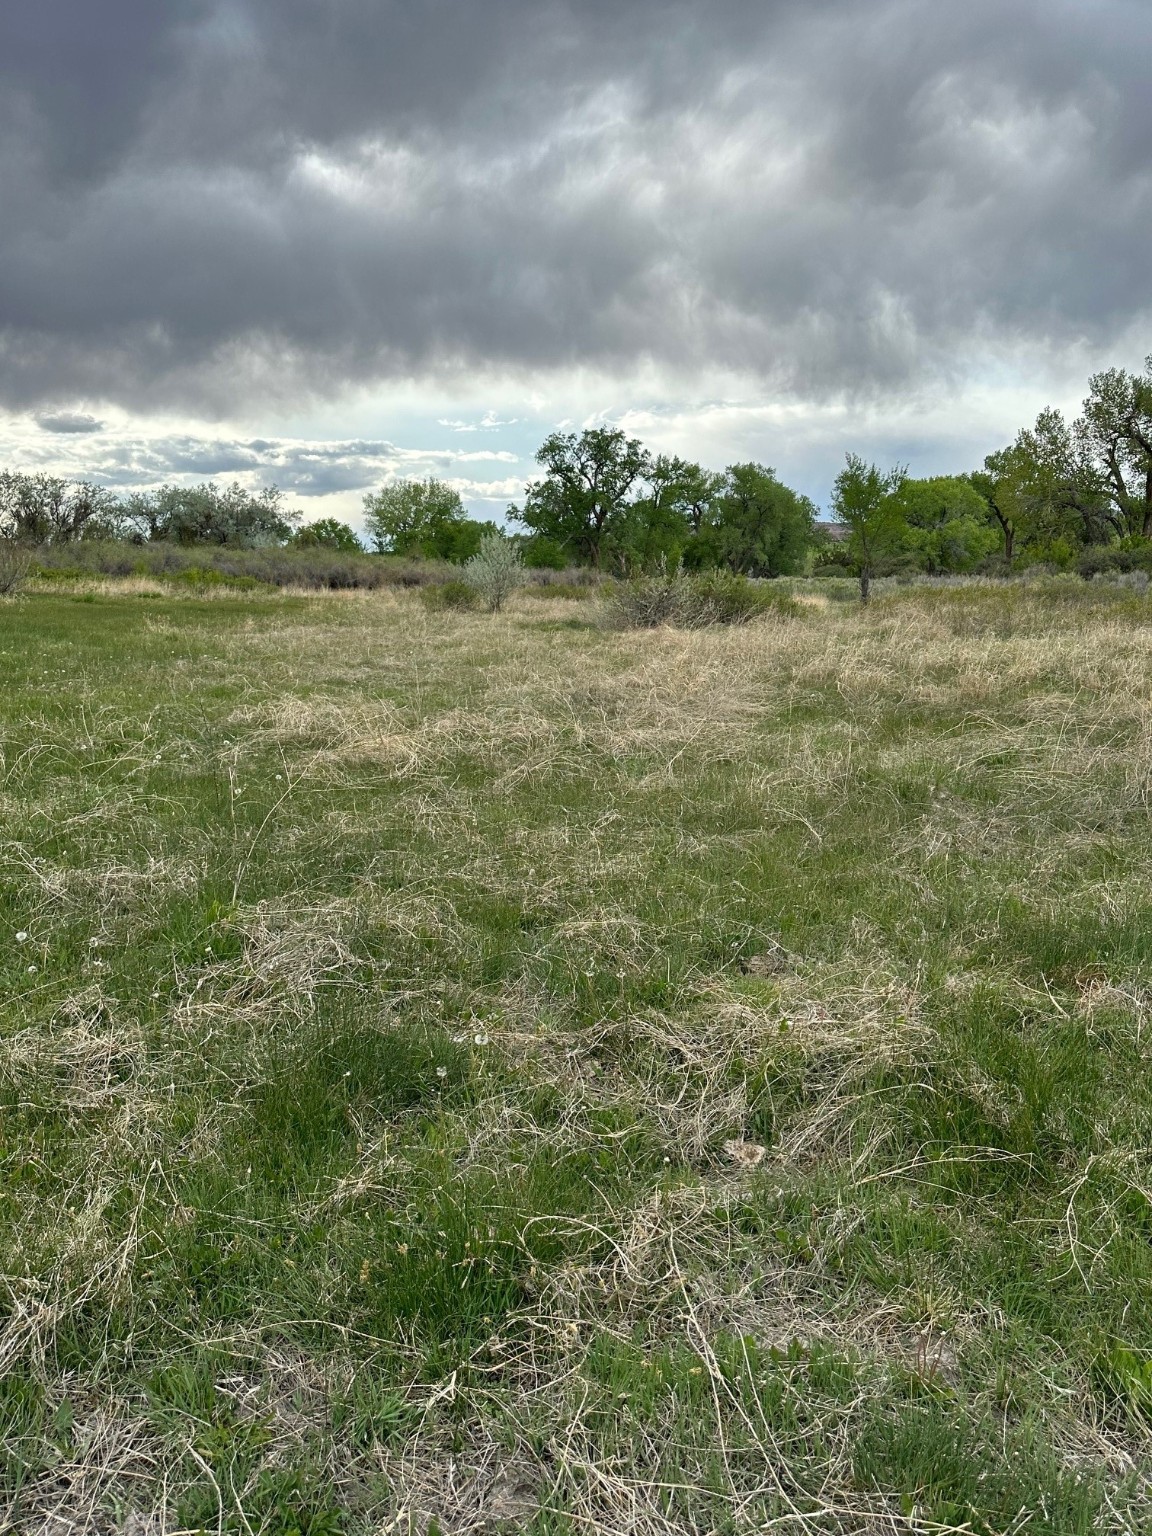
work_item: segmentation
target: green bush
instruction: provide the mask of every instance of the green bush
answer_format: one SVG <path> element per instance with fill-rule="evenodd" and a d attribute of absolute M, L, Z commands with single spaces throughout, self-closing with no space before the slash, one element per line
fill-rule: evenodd
<path fill-rule="evenodd" d="M 523 562 L 526 569 L 552 570 L 564 570 L 569 562 L 569 552 L 557 542 L 542 535 L 534 535 L 520 541 L 520 546 Z"/>
<path fill-rule="evenodd" d="M 1127 540 L 1115 545 L 1091 546 L 1084 551 L 1076 563 L 1076 572 L 1087 579 L 1097 576 L 1111 576 L 1142 572 L 1152 574 L 1152 541 L 1142 540 Z"/>
<path fill-rule="evenodd" d="M 461 580 L 450 580 L 437 585 L 423 588 L 420 593 L 421 600 L 426 608 L 431 611 L 455 610 L 460 611 L 474 610 L 478 605 L 478 596 L 474 588 L 468 582 Z"/>

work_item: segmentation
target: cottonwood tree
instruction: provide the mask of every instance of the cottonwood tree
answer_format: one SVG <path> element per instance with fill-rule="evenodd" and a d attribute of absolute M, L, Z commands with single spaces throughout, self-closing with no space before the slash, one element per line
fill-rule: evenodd
<path fill-rule="evenodd" d="M 969 571 L 995 550 L 999 537 L 990 525 L 990 508 L 985 498 L 967 479 L 958 477 L 932 477 L 906 480 L 896 495 L 907 528 L 905 547 L 923 569 L 932 574 Z"/>
<path fill-rule="evenodd" d="M 613 532 L 614 549 L 624 562 L 650 569 L 659 563 L 676 566 L 682 558 L 688 560 L 724 480 L 723 476 L 677 456 L 658 455 L 651 462 L 646 473 L 646 489 L 632 502 Z"/>
<path fill-rule="evenodd" d="M 886 473 L 854 454 L 847 454 L 845 467 L 835 479 L 832 500 L 833 515 L 850 531 L 846 549 L 859 575 L 861 603 L 867 605 L 870 599 L 871 584 L 878 562 L 898 548 L 907 528 L 897 494 L 906 480 L 906 470 L 899 465 Z"/>
<path fill-rule="evenodd" d="M 353 528 L 334 518 L 325 518 L 299 528 L 292 536 L 291 543 L 296 548 L 320 548 L 349 553 L 363 553 L 363 547 Z"/>
<path fill-rule="evenodd" d="M 1120 537 L 1152 538 L 1152 356 L 1147 358 L 1143 375 L 1112 369 L 1093 376 L 1076 430 L 1077 439 L 1098 471 L 1102 489 L 1109 505 L 1108 519 Z"/>
<path fill-rule="evenodd" d="M 737 573 L 765 578 L 793 574 L 802 569 L 808 549 L 814 541 L 816 510 L 810 500 L 782 484 L 772 469 L 756 463 L 732 464 L 718 479 L 717 493 L 713 499 L 700 534 L 701 551 L 710 557 L 710 563 L 722 564 Z"/>
<path fill-rule="evenodd" d="M 1059 411 L 1049 407 L 1039 413 L 1034 427 L 1023 429 L 1010 446 L 986 456 L 984 471 L 971 477 L 971 484 L 983 497 L 1002 535 L 1005 562 L 1011 564 L 1018 547 L 1024 544 L 1040 551 L 1106 539 L 1116 520 L 1109 508 L 1101 475 L 1087 451 L 1082 431 L 1070 428 Z"/>
<path fill-rule="evenodd" d="M 653 464 L 649 455 L 639 442 L 617 429 L 598 427 L 576 433 L 552 433 L 535 455 L 545 472 L 544 478 L 528 486 L 524 508 L 511 514 L 534 534 L 565 549 L 570 555 L 599 569 L 610 553 L 626 549 L 625 529 Z"/>
<path fill-rule="evenodd" d="M 654 498 L 674 510 L 685 519 L 691 532 L 698 535 L 724 486 L 725 474 L 707 470 L 698 464 L 673 456 L 660 455 L 655 459 L 650 476 Z"/>
<path fill-rule="evenodd" d="M 364 497 L 366 531 L 376 553 L 446 560 L 460 564 L 476 553 L 485 534 L 499 531 L 494 525 L 469 518 L 458 491 L 441 480 L 428 478 L 424 480 L 408 479 L 395 481 Z"/>

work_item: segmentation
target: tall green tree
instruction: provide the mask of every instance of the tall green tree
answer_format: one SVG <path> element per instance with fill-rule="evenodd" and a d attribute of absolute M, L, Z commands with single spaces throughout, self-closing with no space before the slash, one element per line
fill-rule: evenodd
<path fill-rule="evenodd" d="M 613 535 L 615 545 L 621 550 L 626 563 L 650 569 L 659 562 L 674 566 L 684 559 L 693 564 L 690 555 L 723 483 L 723 476 L 677 456 L 659 455 L 651 461 L 646 475 L 647 489 L 633 502 Z"/>
<path fill-rule="evenodd" d="M 408 479 L 395 481 L 364 497 L 365 526 L 373 548 L 378 553 L 446 560 L 461 564 L 475 554 L 485 533 L 497 531 L 492 523 L 481 523 L 468 517 L 459 493 L 449 485 L 434 478 L 424 480 Z"/>
<path fill-rule="evenodd" d="M 1101 476 L 1085 447 L 1083 434 L 1069 427 L 1059 410 L 1050 407 L 1040 412 L 1033 427 L 1021 430 L 1012 444 L 985 457 L 984 471 L 969 478 L 973 488 L 981 494 L 1002 537 L 1005 562 L 1010 564 L 1022 548 L 1041 555 L 1069 554 L 1076 545 L 1097 542 L 1110 536 L 1112 521 Z"/>
<path fill-rule="evenodd" d="M 897 495 L 906 480 L 906 470 L 899 465 L 886 473 L 854 454 L 847 454 L 845 467 L 835 479 L 832 500 L 833 515 L 848 529 L 847 552 L 859 576 L 861 603 L 867 605 L 870 599 L 871 584 L 879 562 L 896 551 L 905 537 L 908 526 Z"/>
<path fill-rule="evenodd" d="M 570 558 L 599 568 L 613 557 L 626 558 L 629 528 L 635 528 L 634 505 L 641 498 L 652 463 L 649 455 L 640 443 L 619 430 L 600 426 L 577 433 L 551 433 L 535 456 L 545 472 L 543 478 L 528 486 L 524 508 L 512 514 L 535 535 L 565 550 Z"/>
<path fill-rule="evenodd" d="M 814 541 L 816 509 L 809 499 L 785 486 L 771 468 L 753 462 L 731 465 L 720 479 L 700 533 L 701 546 L 713 556 L 712 561 L 741 574 L 764 577 L 794 574 L 802 569 L 809 548 Z"/>
<path fill-rule="evenodd" d="M 903 543 L 920 567 L 931 574 L 968 572 L 995 550 L 999 538 L 989 523 L 989 507 L 984 497 L 968 480 L 958 477 L 931 477 L 906 480 L 895 494 L 907 528 Z"/>
<path fill-rule="evenodd" d="M 1152 356 L 1148 358 L 1142 375 L 1115 368 L 1093 376 L 1076 430 L 1077 439 L 1098 473 L 1102 492 L 1107 502 L 1109 523 L 1121 537 L 1152 538 Z"/>

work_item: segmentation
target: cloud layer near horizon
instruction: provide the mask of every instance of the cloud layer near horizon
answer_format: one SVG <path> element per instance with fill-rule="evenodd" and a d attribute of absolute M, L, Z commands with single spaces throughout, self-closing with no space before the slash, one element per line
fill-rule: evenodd
<path fill-rule="evenodd" d="M 1148 317 L 1147 253 L 1152 232 L 1152 96 L 1144 85 L 1152 12 L 1141 0 L 971 0 L 963 9 L 928 0 L 645 0 L 219 0 L 11 0 L 0 15 L 0 405 L 45 411 L 56 432 L 84 431 L 76 401 L 208 414 L 335 396 L 351 385 L 416 379 L 451 383 L 479 370 L 527 381 L 585 367 L 610 376 L 644 364 L 677 379 L 726 368 L 783 395 L 880 397 L 964 374 L 973 356 L 1106 347 Z"/>
<path fill-rule="evenodd" d="M 250 488 L 275 483 L 291 497 L 330 497 L 347 493 L 362 493 L 394 478 L 435 476 L 448 482 L 470 502 L 504 504 L 521 493 L 525 476 L 518 456 L 506 450 L 473 448 L 405 448 L 386 440 L 325 440 L 212 437 L 166 431 L 143 435 L 128 428 L 102 432 L 101 426 L 55 425 L 55 418 L 41 418 L 37 425 L 48 437 L 27 433 L 14 444 L 24 468 L 91 479 L 122 492 L 169 482 L 234 478 Z M 359 500 L 358 494 L 346 503 L 351 507 Z M 96 442 L 87 436 L 94 431 L 100 434 Z"/>

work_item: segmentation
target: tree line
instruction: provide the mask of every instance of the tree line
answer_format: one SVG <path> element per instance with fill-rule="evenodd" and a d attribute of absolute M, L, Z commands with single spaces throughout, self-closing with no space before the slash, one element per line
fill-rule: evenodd
<path fill-rule="evenodd" d="M 508 507 L 507 529 L 469 517 L 457 490 L 436 479 L 392 481 L 364 499 L 365 535 L 372 552 L 463 563 L 475 556 L 485 536 L 503 532 L 515 539 L 526 566 L 585 565 L 620 576 L 670 566 L 770 577 L 811 571 L 857 575 L 865 600 L 873 576 L 895 572 L 958 573 L 1004 569 L 1039 561 L 1086 570 L 1113 563 L 1152 566 L 1152 356 L 1140 374 L 1114 368 L 1093 376 L 1080 416 L 1071 423 L 1051 407 L 971 473 L 916 479 L 902 465 L 884 470 L 850 454 L 833 487 L 830 522 L 821 522 L 811 500 L 782 483 L 772 468 L 750 461 L 714 471 L 674 455 L 654 454 L 617 427 L 551 433 L 535 455 L 540 474 L 528 486 L 522 504 Z M 36 545 L 84 539 L 363 550 L 359 537 L 348 525 L 330 517 L 307 525 L 276 487 L 167 486 L 123 496 L 91 483 L 8 471 L 0 473 L 0 536 Z"/>

